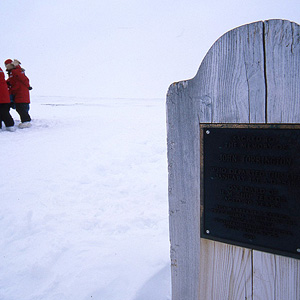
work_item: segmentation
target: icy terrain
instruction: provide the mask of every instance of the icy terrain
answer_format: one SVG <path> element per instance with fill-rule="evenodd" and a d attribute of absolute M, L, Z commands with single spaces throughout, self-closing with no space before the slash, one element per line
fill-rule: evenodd
<path fill-rule="evenodd" d="M 14 133 L 0 130 L 1 176 L 0 188 L 1 194 L 0 226 L 1 230 L 0 247 L 0 300 L 165 300 L 170 299 L 170 274 L 168 222 L 165 99 L 96 99 L 33 97 L 31 107 L 32 127 L 28 129 L 17 129 Z M 18 115 L 12 110 L 12 114 L 18 125 Z"/>

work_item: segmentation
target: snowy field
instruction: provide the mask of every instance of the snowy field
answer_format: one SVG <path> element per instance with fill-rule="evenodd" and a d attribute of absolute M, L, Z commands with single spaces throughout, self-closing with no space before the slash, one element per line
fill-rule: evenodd
<path fill-rule="evenodd" d="M 125 99 L 96 99 L 33 97 L 31 107 L 32 127 L 28 129 L 18 129 L 14 132 L 5 132 L 5 126 L 0 130 L 1 148 L 1 199 L 0 222 L 1 233 L 0 246 L 0 300 L 165 300 L 170 299 L 170 270 L 168 224 L 165 100 Z M 12 114 L 18 125 L 19 116 L 12 110 Z"/>

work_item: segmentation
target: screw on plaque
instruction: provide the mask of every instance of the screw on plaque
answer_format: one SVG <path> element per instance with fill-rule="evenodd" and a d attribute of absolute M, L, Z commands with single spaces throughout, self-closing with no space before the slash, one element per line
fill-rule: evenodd
<path fill-rule="evenodd" d="M 210 130 L 206 130 L 206 134 L 210 134 Z"/>
<path fill-rule="evenodd" d="M 297 252 L 300 253 L 300 248 L 299 249 L 298 247 Z"/>
<path fill-rule="evenodd" d="M 210 231 L 208 230 L 205 231 L 207 232 L 205 233 L 210 234 Z"/>

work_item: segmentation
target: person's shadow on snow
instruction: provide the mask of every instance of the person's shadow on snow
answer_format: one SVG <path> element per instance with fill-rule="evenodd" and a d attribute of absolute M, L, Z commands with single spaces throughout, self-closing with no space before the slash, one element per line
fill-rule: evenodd
<path fill-rule="evenodd" d="M 171 266 L 167 265 L 157 273 L 148 280 L 141 288 L 137 293 L 133 300 L 170 300 L 171 298 L 171 282 L 170 267 Z"/>

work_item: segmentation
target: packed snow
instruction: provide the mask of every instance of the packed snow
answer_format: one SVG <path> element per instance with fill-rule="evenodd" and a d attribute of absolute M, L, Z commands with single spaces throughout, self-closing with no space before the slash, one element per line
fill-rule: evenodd
<path fill-rule="evenodd" d="M 170 300 L 170 271 L 168 221 L 167 176 L 165 99 L 93 99 L 50 97 L 32 97 L 31 111 L 32 127 L 9 132 L 4 127 L 0 130 L 1 148 L 1 197 L 0 226 L 1 230 L 0 299 L 7 300 Z M 13 109 L 11 113 L 18 125 L 19 117 Z"/>

